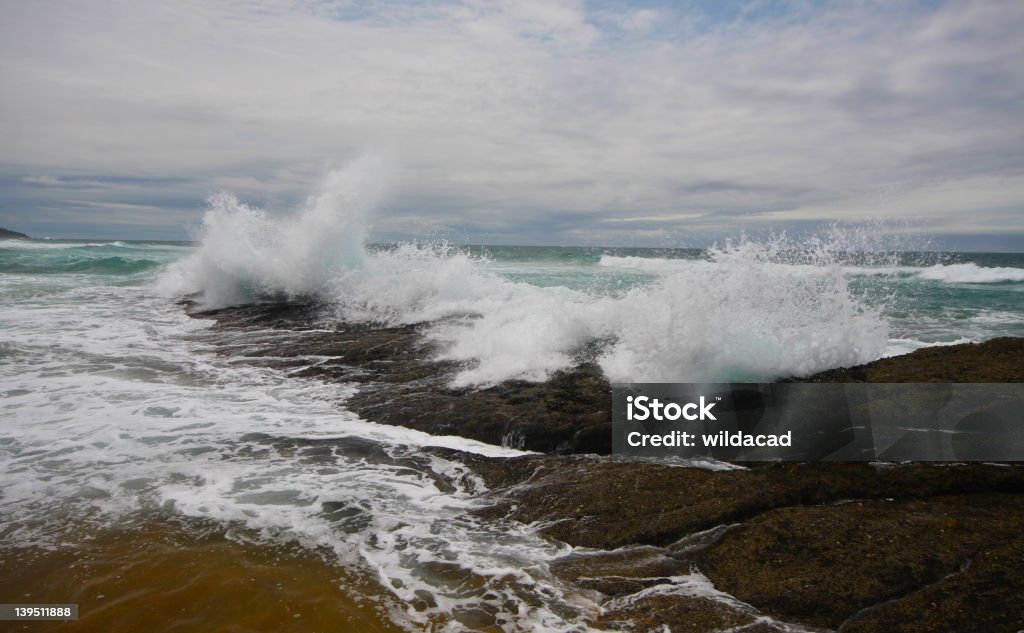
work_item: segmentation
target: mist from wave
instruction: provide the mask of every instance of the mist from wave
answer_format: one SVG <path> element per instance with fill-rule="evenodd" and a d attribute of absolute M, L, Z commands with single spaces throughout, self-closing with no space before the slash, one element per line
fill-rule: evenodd
<path fill-rule="evenodd" d="M 167 295 L 199 293 L 202 305 L 211 308 L 258 300 L 312 298 L 333 304 L 340 319 L 394 323 L 434 322 L 427 336 L 441 344 L 441 358 L 465 363 L 453 382 L 458 385 L 485 385 L 511 379 L 541 380 L 577 361 L 582 353 L 592 353 L 612 381 L 764 380 L 866 362 L 882 356 L 890 335 L 884 302 L 869 301 L 851 285 L 846 272 L 850 253 L 859 253 L 857 265 L 893 266 L 892 253 L 880 253 L 863 262 L 872 237 L 863 231 L 833 228 L 804 241 L 775 236 L 765 240 L 741 240 L 704 251 L 698 259 L 679 264 L 658 260 L 656 274 L 635 276 L 622 285 L 594 284 L 538 285 L 508 277 L 489 256 L 441 244 L 403 244 L 386 250 L 366 247 L 367 221 L 380 190 L 373 165 L 363 162 L 328 176 L 320 192 L 290 215 L 272 215 L 223 194 L 214 199 L 205 217 L 197 251 L 168 270 L 160 284 Z M 599 258 L 591 270 L 614 260 Z"/>

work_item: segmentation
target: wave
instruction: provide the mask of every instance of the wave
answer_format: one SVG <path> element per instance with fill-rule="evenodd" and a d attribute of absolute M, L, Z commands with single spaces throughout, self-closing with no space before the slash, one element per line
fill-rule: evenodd
<path fill-rule="evenodd" d="M 933 347 L 949 346 L 975 342 L 977 342 L 967 337 L 960 337 L 951 341 L 934 341 L 930 342 L 922 341 L 910 338 L 899 338 L 889 339 L 882 357 L 886 358 L 896 356 L 907 354 L 922 349 Z"/>
<path fill-rule="evenodd" d="M 928 267 L 919 266 L 887 265 L 880 266 L 846 265 L 842 266 L 843 273 L 850 276 L 893 277 L 937 281 L 948 283 L 967 283 L 971 284 L 1024 282 L 1024 268 L 1004 267 L 985 267 L 969 262 L 956 264 L 939 264 Z M 598 264 L 602 267 L 631 269 L 659 274 L 673 273 L 697 266 L 714 265 L 714 262 L 696 259 L 670 259 L 647 257 L 602 255 Z M 813 272 L 818 266 L 780 262 L 770 262 L 765 265 L 789 266 L 795 269 L 802 268 L 804 272 Z"/>
<path fill-rule="evenodd" d="M 0 240 L 0 249 L 37 250 L 56 250 L 78 248 L 136 248 L 143 245 L 131 245 L 121 241 L 104 242 L 62 241 L 45 238 L 41 240 L 34 240 L 16 239 Z"/>
<path fill-rule="evenodd" d="M 617 294 L 530 285 L 500 277 L 489 260 L 445 244 L 404 244 L 393 249 L 370 253 L 364 246 L 366 216 L 376 196 L 372 165 L 361 163 L 327 177 L 323 190 L 292 215 L 273 216 L 224 194 L 211 200 L 196 253 L 167 269 L 158 285 L 168 296 L 202 292 L 201 303 L 210 308 L 270 299 L 291 299 L 313 296 L 333 304 L 340 319 L 395 323 L 432 322 L 426 336 L 439 344 L 439 358 L 462 362 L 463 369 L 452 379 L 456 385 L 489 385 L 510 379 L 541 380 L 586 358 L 595 358 L 612 381 L 765 380 L 780 376 L 802 375 L 837 366 L 859 364 L 880 357 L 888 339 L 888 325 L 880 310 L 865 303 L 849 286 L 835 254 L 849 247 L 840 233 L 810 245 L 779 238 L 759 243 L 744 241 L 708 251 L 706 260 L 679 266 L 641 286 Z"/>
<path fill-rule="evenodd" d="M 319 194 L 309 198 L 300 210 L 290 216 L 279 217 L 241 203 L 231 194 L 223 193 L 212 198 L 202 223 L 197 251 L 179 264 L 171 266 L 158 286 L 171 293 L 185 288 L 203 292 L 205 305 L 216 307 L 239 304 L 270 297 L 293 299 L 297 297 L 324 294 L 336 276 L 361 268 L 366 259 L 365 238 L 367 234 L 365 216 L 375 199 L 375 165 L 367 160 L 346 169 L 333 172 L 327 177 Z"/>
<path fill-rule="evenodd" d="M 701 260 L 687 259 L 642 257 L 636 256 L 615 256 L 606 254 L 601 256 L 597 266 L 612 268 L 624 268 L 657 273 L 661 273 L 677 271 L 685 267 L 699 264 Z"/>
<path fill-rule="evenodd" d="M 23 250 L 41 250 L 64 249 L 74 247 L 85 247 L 90 245 L 87 243 L 69 243 L 50 241 L 36 241 L 20 239 L 10 239 L 6 240 L 0 240 L 0 249 Z"/>
<path fill-rule="evenodd" d="M 921 270 L 917 276 L 921 279 L 952 283 L 984 284 L 995 283 L 1024 282 L 1024 268 L 1002 267 L 981 267 L 974 263 L 960 263 L 962 264 L 937 265 Z"/>
<path fill-rule="evenodd" d="M 0 261 L 0 272 L 4 273 L 27 274 L 40 274 L 44 275 L 72 273 L 121 275 L 127 275 L 155 269 L 161 266 L 162 262 L 146 259 L 132 259 L 115 256 L 89 259 L 73 258 L 61 258 L 40 262 L 12 262 Z"/>
<path fill-rule="evenodd" d="M 630 269 L 660 274 L 675 272 L 689 267 L 714 265 L 714 262 L 702 259 L 664 258 L 602 255 L 598 263 L 600 267 Z M 909 277 L 926 270 L 926 268 L 891 264 L 882 266 L 862 265 L 841 265 L 842 273 L 849 276 L 892 277 Z M 763 262 L 767 266 L 788 266 L 791 273 L 806 272 L 814 273 L 821 266 L 814 264 L 805 264 L 781 262 Z M 898 259 L 890 254 L 885 254 L 886 258 Z"/>
<path fill-rule="evenodd" d="M 159 266 L 159 262 L 146 259 L 130 259 L 116 256 L 72 262 L 63 267 L 58 268 L 59 272 L 103 273 L 114 274 L 130 274 L 150 270 Z"/>

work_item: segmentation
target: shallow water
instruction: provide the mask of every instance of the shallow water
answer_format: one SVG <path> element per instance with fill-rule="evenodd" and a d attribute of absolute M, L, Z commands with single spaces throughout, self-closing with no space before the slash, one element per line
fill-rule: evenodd
<path fill-rule="evenodd" d="M 11 630 L 40 631 L 147 631 L 153 633 L 223 631 L 299 631 L 386 632 L 402 630 L 390 621 L 387 593 L 370 579 L 358 578 L 341 567 L 326 563 L 318 554 L 295 546 L 272 546 L 228 540 L 221 525 L 183 525 L 177 521 L 152 520 L 131 530 L 108 528 L 59 550 L 34 547 L 0 549 L 0 594 L 6 601 L 32 604 L 71 603 L 80 605 L 78 621 L 68 622 L 7 623 Z M 363 598 L 353 599 L 354 587 Z"/>

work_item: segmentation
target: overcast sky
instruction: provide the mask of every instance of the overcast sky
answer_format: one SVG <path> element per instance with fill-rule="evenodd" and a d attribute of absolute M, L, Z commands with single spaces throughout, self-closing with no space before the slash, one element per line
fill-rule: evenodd
<path fill-rule="evenodd" d="M 388 158 L 388 190 L 372 222 L 374 239 L 445 238 L 466 243 L 697 246 L 745 230 L 799 230 L 827 221 L 890 220 L 899 230 L 934 235 L 941 246 L 972 250 L 1024 250 L 1024 6 L 1023 2 L 554 2 L 324 2 L 177 0 L 173 2 L 0 0 L 0 225 L 36 235 L 184 239 L 203 212 L 206 198 L 225 189 L 256 206 L 284 212 L 299 205 L 329 170 L 368 153 Z"/>

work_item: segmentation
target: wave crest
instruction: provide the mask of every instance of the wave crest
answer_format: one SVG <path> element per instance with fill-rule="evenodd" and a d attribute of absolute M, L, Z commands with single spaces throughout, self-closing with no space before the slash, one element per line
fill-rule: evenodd
<path fill-rule="evenodd" d="M 210 208 L 203 218 L 197 252 L 167 269 L 158 287 L 170 296 L 202 292 L 201 303 L 210 309 L 270 298 L 295 298 L 326 293 L 337 275 L 361 266 L 365 260 L 366 215 L 375 203 L 380 191 L 379 161 L 364 158 L 343 170 L 332 171 L 326 178 L 319 194 L 310 197 L 298 211 L 288 216 L 276 216 L 239 202 L 232 194 L 222 193 L 210 199 Z"/>
<path fill-rule="evenodd" d="M 950 283 L 961 283 L 980 284 L 995 283 L 1024 282 L 1024 269 L 1008 267 L 983 267 L 971 262 L 958 264 L 937 265 L 921 270 L 917 276 L 922 279 Z"/>
<path fill-rule="evenodd" d="M 607 292 L 536 286 L 502 277 L 489 260 L 445 244 L 406 244 L 374 251 L 365 249 L 365 216 L 374 197 L 365 195 L 373 167 L 363 164 L 329 176 L 322 192 L 291 217 L 279 218 L 247 206 L 227 194 L 216 197 L 204 220 L 202 240 L 197 252 L 166 272 L 163 286 L 176 294 L 201 291 L 206 308 L 270 298 L 316 297 L 334 304 L 341 319 L 404 323 L 431 322 L 426 335 L 438 344 L 440 358 L 462 362 L 463 369 L 452 379 L 457 386 L 488 385 L 511 379 L 542 380 L 584 358 L 596 359 L 612 381 L 764 380 L 871 361 L 882 354 L 888 337 L 887 320 L 853 293 L 845 278 L 842 254 L 857 245 L 839 230 L 810 243 L 778 237 L 760 242 L 745 240 L 709 251 L 706 258 L 663 267 L 661 274 L 627 291 Z"/>

